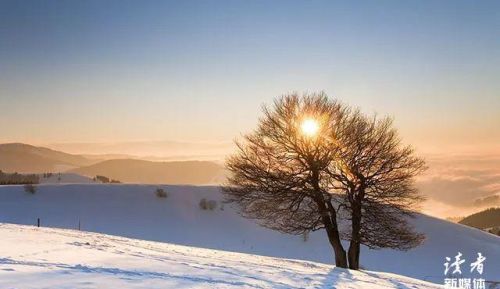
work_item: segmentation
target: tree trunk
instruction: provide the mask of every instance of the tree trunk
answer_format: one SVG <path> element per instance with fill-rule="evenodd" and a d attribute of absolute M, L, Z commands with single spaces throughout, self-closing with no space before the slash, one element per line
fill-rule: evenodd
<path fill-rule="evenodd" d="M 327 207 L 324 202 L 322 196 L 320 201 L 318 201 L 318 206 L 320 210 L 322 216 L 322 220 L 326 230 L 329 241 L 334 251 L 335 256 L 336 267 L 347 268 L 348 266 L 346 252 L 343 247 L 341 241 L 337 223 L 336 218 L 336 211 L 331 205 Z"/>
<path fill-rule="evenodd" d="M 337 267 L 343 268 L 347 268 L 348 266 L 346 252 L 343 247 L 338 233 L 338 229 L 334 229 L 329 226 L 324 228 L 326 228 L 328 238 L 331 245 L 334 251 L 335 257 L 335 262 Z"/>
<path fill-rule="evenodd" d="M 319 170 L 312 170 L 312 184 L 315 190 L 315 201 L 322 217 L 322 221 L 325 227 L 329 241 L 334 251 L 335 257 L 335 262 L 337 267 L 346 268 L 348 267 L 346 252 L 343 247 L 340 239 L 340 235 L 338 229 L 336 211 L 333 207 L 329 201 L 325 200 L 320 188 L 319 183 Z"/>
<path fill-rule="evenodd" d="M 359 242 L 353 242 L 351 239 L 350 245 L 348 250 L 348 254 L 349 268 L 355 270 L 359 270 L 359 262 L 360 250 L 360 246 Z"/>
<path fill-rule="evenodd" d="M 359 205 L 353 205 L 352 210 L 352 219 L 351 223 L 352 227 L 351 238 L 350 245 L 348 251 L 348 255 L 349 267 L 350 269 L 359 270 L 360 245 L 360 240 L 361 218 L 361 209 Z"/>

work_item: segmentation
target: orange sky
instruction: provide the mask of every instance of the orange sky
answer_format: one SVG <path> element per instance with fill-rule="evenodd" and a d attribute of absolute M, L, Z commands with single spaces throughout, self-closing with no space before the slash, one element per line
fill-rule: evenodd
<path fill-rule="evenodd" d="M 202 144 L 227 143 L 255 126 L 262 104 L 271 102 L 274 97 L 290 92 L 324 92 L 366 112 L 393 116 L 405 142 L 415 145 L 422 153 L 500 153 L 500 55 L 498 31 L 500 2 L 441 1 L 409 4 L 397 1 L 383 7 L 374 3 L 359 6 L 355 3 L 323 2 L 264 3 L 251 1 L 159 3 L 155 6 L 115 2 L 83 2 L 18 3 L 0 2 L 0 123 L 0 142 L 22 142 L 43 145 L 58 143 L 123 143 L 134 141 L 179 141 Z M 154 153 L 152 148 L 123 149 L 146 155 Z M 195 149 L 186 148 L 185 154 L 199 154 L 199 146 Z"/>

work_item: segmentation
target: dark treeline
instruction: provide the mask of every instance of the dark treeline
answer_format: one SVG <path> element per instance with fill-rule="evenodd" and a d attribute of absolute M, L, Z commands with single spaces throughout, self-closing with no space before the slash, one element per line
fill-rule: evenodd
<path fill-rule="evenodd" d="M 94 181 L 98 181 L 102 183 L 121 183 L 120 181 L 108 178 L 108 177 L 100 175 L 98 175 L 93 178 Z"/>
<path fill-rule="evenodd" d="M 16 172 L 17 173 L 8 173 L 2 172 L 0 169 L 0 185 L 5 185 L 26 184 L 35 184 L 39 183 L 39 176 L 35 174 L 20 174 Z"/>
<path fill-rule="evenodd" d="M 465 225 L 481 229 L 485 229 L 500 226 L 500 208 L 490 208 L 485 210 L 471 215 L 461 220 L 459 223 Z"/>

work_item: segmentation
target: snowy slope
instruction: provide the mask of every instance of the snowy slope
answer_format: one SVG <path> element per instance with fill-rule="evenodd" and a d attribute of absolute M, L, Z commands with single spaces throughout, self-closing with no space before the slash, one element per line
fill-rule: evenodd
<path fill-rule="evenodd" d="M 304 261 L 282 259 L 235 253 L 130 239 L 99 234 L 57 229 L 39 228 L 25 226 L 0 224 L 0 288 L 49 288 L 53 289 L 64 288 L 76 289 L 81 288 L 204 288 L 335 288 L 339 289 L 356 288 L 380 289 L 385 288 L 403 288 L 424 289 L 441 288 L 441 286 L 393 274 L 366 271 L 360 272 L 339 269 L 329 265 Z"/>
<path fill-rule="evenodd" d="M 36 224 L 36 218 L 41 218 L 42 226 L 77 228 L 79 221 L 83 230 L 191 246 L 277 257 L 306 260 L 333 264 L 333 255 L 323 231 L 313 232 L 305 242 L 302 236 L 286 235 L 260 227 L 251 220 L 243 219 L 229 206 L 220 207 L 221 194 L 219 187 L 171 186 L 163 186 L 169 193 L 168 199 L 157 198 L 154 194 L 155 186 L 114 184 L 116 185 L 89 184 L 87 185 L 40 185 L 36 194 L 32 195 L 24 192 L 22 186 L 10 186 L 0 187 L 0 222 L 24 224 Z M 472 262 L 478 251 L 487 257 L 482 277 L 488 280 L 496 281 L 500 280 L 500 238 L 471 228 L 422 215 L 414 221 L 417 229 L 427 235 L 427 241 L 421 246 L 407 252 L 388 250 L 375 250 L 362 249 L 361 265 L 368 270 L 390 272 L 443 284 L 443 263 L 446 256 L 454 258 L 458 251 L 462 252 L 468 262 Z M 213 211 L 204 211 L 199 208 L 199 203 L 202 198 L 219 201 L 219 206 Z M 464 273 L 464 277 L 477 277 Z"/>

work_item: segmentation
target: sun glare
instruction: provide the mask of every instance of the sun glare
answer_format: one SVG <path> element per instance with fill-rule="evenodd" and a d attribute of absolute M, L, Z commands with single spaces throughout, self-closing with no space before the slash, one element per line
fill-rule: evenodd
<path fill-rule="evenodd" d="M 316 135 L 319 129 L 319 125 L 317 121 L 313 119 L 306 119 L 302 122 L 301 127 L 302 133 L 307 136 L 311 137 Z"/>

